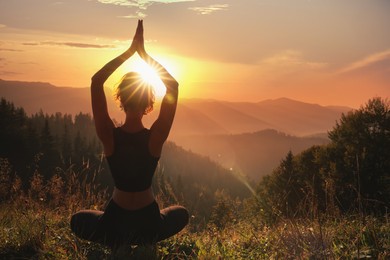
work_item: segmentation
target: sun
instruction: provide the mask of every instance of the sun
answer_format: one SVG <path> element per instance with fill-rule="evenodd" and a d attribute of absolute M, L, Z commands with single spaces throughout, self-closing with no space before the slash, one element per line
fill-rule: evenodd
<path fill-rule="evenodd" d="M 145 62 L 141 60 L 136 62 L 136 64 L 134 64 L 134 71 L 139 73 L 144 81 L 149 84 L 153 86 L 155 92 L 155 96 L 157 97 L 161 97 L 165 95 L 166 91 L 166 89 L 164 85 L 159 76 L 159 75 L 158 71 L 150 66 Z"/>
<path fill-rule="evenodd" d="M 166 92 L 166 88 L 161 79 L 158 71 L 154 68 L 150 66 L 143 60 L 139 57 L 134 57 L 136 58 L 129 61 L 119 70 L 117 75 L 119 76 L 132 71 L 136 72 L 140 74 L 142 78 L 142 80 L 149 84 L 153 87 L 156 98 L 162 98 Z M 167 59 L 162 57 L 158 57 L 158 62 L 164 67 L 175 77 L 177 76 L 177 70 L 178 66 L 170 59 Z"/>

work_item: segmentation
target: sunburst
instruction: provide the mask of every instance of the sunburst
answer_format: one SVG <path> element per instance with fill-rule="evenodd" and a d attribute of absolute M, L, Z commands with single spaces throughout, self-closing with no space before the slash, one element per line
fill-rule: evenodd
<path fill-rule="evenodd" d="M 142 61 L 137 61 L 135 65 L 134 66 L 134 71 L 138 72 L 141 76 L 143 80 L 144 81 L 149 84 L 153 86 L 155 93 L 156 97 L 161 97 L 165 95 L 166 89 L 163 83 L 160 78 L 159 72 L 154 68 L 153 68 L 141 60 Z"/>

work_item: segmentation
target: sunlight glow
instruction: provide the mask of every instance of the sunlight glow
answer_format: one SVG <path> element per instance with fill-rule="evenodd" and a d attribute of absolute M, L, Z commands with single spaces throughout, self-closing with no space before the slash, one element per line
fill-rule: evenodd
<path fill-rule="evenodd" d="M 132 71 L 141 74 L 144 81 L 152 85 L 155 95 L 156 99 L 160 99 L 164 96 L 166 92 L 166 88 L 161 79 L 161 76 L 158 71 L 150 66 L 143 60 L 137 55 L 136 55 L 130 59 L 123 64 L 113 75 L 107 85 L 111 84 L 114 86 L 118 84 L 124 74 Z M 180 77 L 182 73 L 181 73 L 179 64 L 182 60 L 177 58 L 176 56 L 171 56 L 153 55 L 153 58 L 157 61 L 177 80 L 181 83 L 182 78 Z M 155 50 L 155 52 L 165 52 L 162 50 Z"/>
<path fill-rule="evenodd" d="M 166 89 L 164 85 L 159 76 L 158 72 L 143 61 L 141 60 L 137 60 L 134 65 L 134 71 L 140 73 L 141 76 L 144 81 L 149 84 L 153 86 L 155 93 L 155 95 L 157 98 L 165 95 Z"/>

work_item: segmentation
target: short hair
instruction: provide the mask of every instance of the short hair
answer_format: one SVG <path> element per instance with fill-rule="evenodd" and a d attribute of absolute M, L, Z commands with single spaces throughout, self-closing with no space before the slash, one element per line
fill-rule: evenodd
<path fill-rule="evenodd" d="M 127 110 L 140 111 L 145 115 L 152 111 L 155 100 L 155 97 L 153 87 L 148 83 L 144 81 L 139 73 L 135 72 L 129 72 L 123 76 L 117 88 L 116 93 L 116 99 L 120 101 L 122 109 L 126 112 Z"/>

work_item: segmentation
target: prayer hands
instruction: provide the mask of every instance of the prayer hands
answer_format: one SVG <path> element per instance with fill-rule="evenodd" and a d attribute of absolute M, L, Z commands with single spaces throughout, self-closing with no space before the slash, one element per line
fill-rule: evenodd
<path fill-rule="evenodd" d="M 143 57 L 147 54 L 146 53 L 144 45 L 143 24 L 143 20 L 138 20 L 138 23 L 135 35 L 133 39 L 132 43 L 130 47 L 131 50 L 138 53 L 141 57 Z"/>

